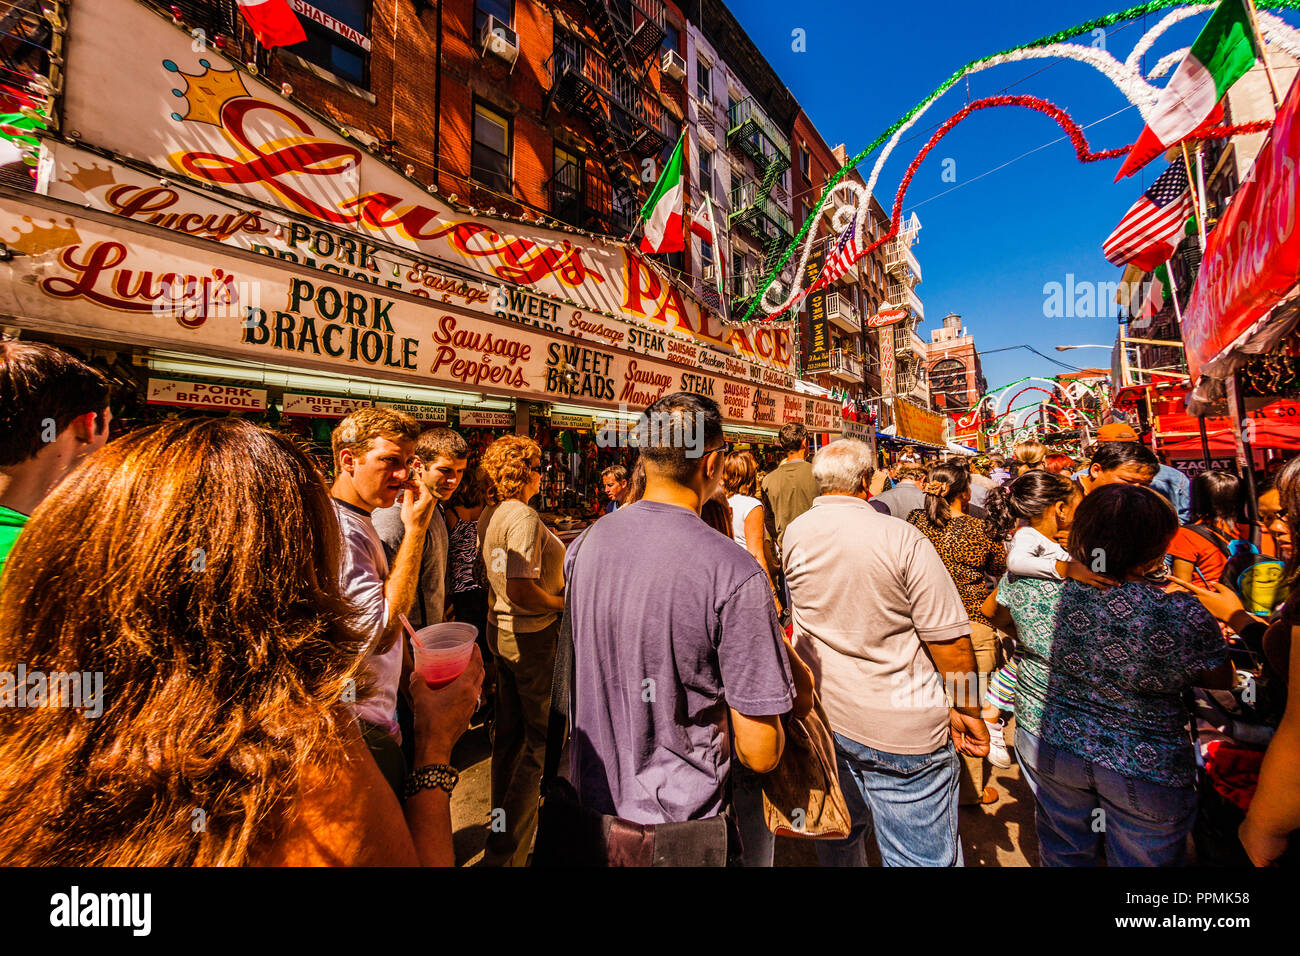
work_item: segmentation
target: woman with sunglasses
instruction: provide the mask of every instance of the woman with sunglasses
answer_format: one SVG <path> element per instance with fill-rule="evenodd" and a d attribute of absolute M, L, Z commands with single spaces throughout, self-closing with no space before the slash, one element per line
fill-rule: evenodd
<path fill-rule="evenodd" d="M 488 865 L 524 865 L 536 822 L 537 799 L 545 751 L 551 685 L 560 617 L 564 609 L 564 547 L 528 502 L 539 493 L 542 479 L 541 451 L 537 443 L 524 436 L 506 435 L 491 443 L 480 464 L 487 478 L 488 505 L 478 519 L 479 549 L 489 585 L 487 641 L 497 661 L 497 694 L 491 770 L 491 807 L 504 810 L 504 830 L 494 827 L 488 836 L 484 862 Z"/>

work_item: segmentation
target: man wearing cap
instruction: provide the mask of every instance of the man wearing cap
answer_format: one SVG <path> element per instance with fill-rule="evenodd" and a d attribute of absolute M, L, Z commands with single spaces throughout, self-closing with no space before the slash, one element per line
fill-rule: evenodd
<path fill-rule="evenodd" d="M 1190 512 L 1190 480 L 1180 471 L 1168 465 L 1162 453 L 1158 472 L 1149 487 L 1170 501 L 1182 522 L 1188 521 Z M 1116 422 L 1105 425 L 1098 430 L 1096 438 L 1098 442 L 1136 442 L 1140 440 L 1136 431 L 1128 424 Z"/>

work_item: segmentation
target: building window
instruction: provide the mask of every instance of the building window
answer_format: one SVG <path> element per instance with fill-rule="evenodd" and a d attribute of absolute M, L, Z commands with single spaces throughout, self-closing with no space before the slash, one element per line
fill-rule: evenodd
<path fill-rule="evenodd" d="M 551 197 L 551 213 L 553 217 L 571 225 L 580 226 L 582 213 L 582 180 L 583 164 L 578 156 L 557 146 L 554 149 L 554 161 Z"/>
<path fill-rule="evenodd" d="M 967 384 L 967 370 L 963 363 L 955 359 L 944 359 L 937 363 L 930 369 L 929 376 L 932 403 L 936 409 L 950 411 L 963 410 L 969 406 Z"/>
<path fill-rule="evenodd" d="M 511 127 L 509 118 L 477 102 L 475 108 L 470 178 L 502 194 L 510 195 L 510 149 Z"/>
<path fill-rule="evenodd" d="M 369 29 L 371 0 L 313 0 L 312 5 L 338 23 L 340 30 L 328 28 L 305 16 L 298 17 L 307 39 L 303 42 L 286 48 L 290 52 L 344 80 L 364 88 L 369 86 Z"/>
<path fill-rule="evenodd" d="M 681 124 L 669 118 L 665 112 L 661 125 L 661 130 L 665 137 L 665 144 L 658 158 L 658 164 L 654 172 L 656 182 L 664 167 L 666 167 L 681 136 Z M 645 187 L 647 193 L 653 188 L 654 182 L 649 182 Z"/>
<path fill-rule="evenodd" d="M 665 31 L 665 36 L 661 44 L 661 50 L 672 50 L 680 53 L 681 49 L 680 30 L 671 24 L 665 23 L 663 27 Z"/>
<path fill-rule="evenodd" d="M 489 15 L 494 17 L 500 22 L 513 28 L 513 0 L 475 0 L 475 35 L 473 40 L 476 45 Z"/>
<path fill-rule="evenodd" d="M 707 275 L 709 270 L 714 264 L 714 253 L 712 243 L 702 240 L 700 260 L 701 268 L 700 274 L 702 278 Z"/>
<path fill-rule="evenodd" d="M 702 192 L 712 196 L 713 192 L 713 153 L 701 147 L 698 151 L 698 169 L 699 185 Z"/>
<path fill-rule="evenodd" d="M 811 161 L 810 152 L 806 146 L 801 146 L 799 152 L 800 167 L 803 178 L 805 182 L 811 182 Z"/>
<path fill-rule="evenodd" d="M 697 57 L 697 79 L 698 97 L 701 98 L 711 97 L 711 66 L 703 59 Z"/>

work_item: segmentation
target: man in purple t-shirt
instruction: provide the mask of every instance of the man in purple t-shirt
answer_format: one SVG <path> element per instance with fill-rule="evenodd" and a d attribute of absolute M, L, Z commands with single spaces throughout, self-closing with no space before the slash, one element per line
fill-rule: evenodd
<path fill-rule="evenodd" d="M 647 480 L 644 498 L 603 518 L 572 548 L 566 566 L 575 657 L 570 743 L 572 778 L 585 807 L 647 825 L 717 816 L 726 806 L 733 749 L 742 764 L 762 774 L 776 766 L 785 744 L 780 716 L 790 711 L 795 698 L 790 664 L 765 573 L 746 549 L 704 524 L 698 509 L 720 486 L 725 450 L 719 408 L 710 398 L 676 392 L 648 407 L 636 428 Z"/>

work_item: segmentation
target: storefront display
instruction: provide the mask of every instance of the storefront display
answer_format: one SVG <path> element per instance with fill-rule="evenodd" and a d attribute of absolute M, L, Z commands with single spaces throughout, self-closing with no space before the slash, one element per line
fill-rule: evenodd
<path fill-rule="evenodd" d="M 0 187 L 0 234 L 10 255 L 0 261 L 0 311 L 24 336 L 48 339 L 128 368 L 131 424 L 179 415 L 238 414 L 293 435 L 329 469 L 331 430 L 358 407 L 388 407 L 462 431 L 475 458 L 498 436 L 528 430 L 544 449 L 543 508 L 560 523 L 588 520 L 601 511 L 600 470 L 636 460 L 625 426 L 649 404 L 674 391 L 698 392 L 718 402 L 731 444 L 769 459 L 781 424 L 799 422 L 822 444 L 840 433 L 840 403 L 794 392 L 792 328 L 786 323 L 742 330 L 726 326 L 690 292 L 628 244 L 480 214 L 428 191 L 216 50 L 199 51 L 169 19 L 128 0 L 76 6 L 68 36 L 66 86 L 56 100 L 61 120 L 43 144 L 36 195 Z M 125 38 L 146 54 L 122 60 Z"/>

